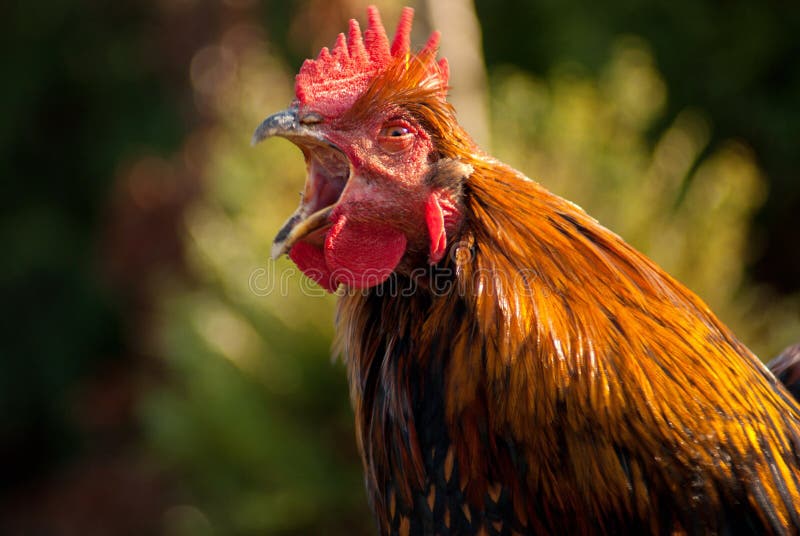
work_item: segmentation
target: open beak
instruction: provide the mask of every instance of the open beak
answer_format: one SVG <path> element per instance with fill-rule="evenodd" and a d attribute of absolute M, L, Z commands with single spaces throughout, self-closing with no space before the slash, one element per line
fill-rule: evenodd
<path fill-rule="evenodd" d="M 287 220 L 275 237 L 271 253 L 273 260 L 289 251 L 295 243 L 302 239 L 311 243 L 321 245 L 330 226 L 330 216 L 338 201 L 349 177 L 350 171 L 349 161 L 341 150 L 326 139 L 322 132 L 322 117 L 313 113 L 298 117 L 298 107 L 294 106 L 266 118 L 257 128 L 252 139 L 253 146 L 268 137 L 280 136 L 292 141 L 302 150 L 306 160 L 308 174 L 299 208 Z"/>

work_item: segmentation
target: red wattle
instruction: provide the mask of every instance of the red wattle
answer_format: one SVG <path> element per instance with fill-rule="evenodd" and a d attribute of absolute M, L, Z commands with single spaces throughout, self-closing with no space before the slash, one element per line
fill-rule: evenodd
<path fill-rule="evenodd" d="M 368 288 L 379 284 L 386 280 L 396 268 L 406 250 L 406 237 L 402 232 L 385 225 L 354 222 L 349 221 L 346 215 L 340 215 L 326 237 L 324 249 L 324 255 L 327 266 L 330 270 L 332 279 L 355 289 Z"/>
<path fill-rule="evenodd" d="M 330 293 L 334 292 L 339 285 L 331 276 L 331 272 L 326 263 L 324 254 L 321 248 L 312 245 L 304 242 L 297 242 L 291 249 L 288 254 L 290 258 L 305 275 L 317 283 Z"/>

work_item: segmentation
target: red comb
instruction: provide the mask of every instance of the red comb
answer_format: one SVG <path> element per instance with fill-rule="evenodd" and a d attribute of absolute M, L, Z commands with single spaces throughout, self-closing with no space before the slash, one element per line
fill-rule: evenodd
<path fill-rule="evenodd" d="M 355 101 L 367 88 L 371 80 L 389 67 L 393 60 L 410 55 L 410 37 L 414 10 L 408 6 L 402 10 L 395 37 L 390 45 L 377 8 L 371 5 L 367 10 L 368 25 L 363 37 L 358 23 L 355 19 L 350 20 L 348 36 L 340 33 L 331 52 L 324 46 L 316 60 L 306 60 L 296 77 L 295 88 L 296 96 L 301 105 L 308 106 L 328 117 L 335 117 L 351 107 Z M 446 88 L 448 73 L 447 65 L 444 59 L 437 63 L 433 61 L 434 55 L 430 53 L 431 69 L 441 81 L 441 86 Z M 439 32 L 433 32 L 422 52 L 432 52 L 438 48 Z"/>

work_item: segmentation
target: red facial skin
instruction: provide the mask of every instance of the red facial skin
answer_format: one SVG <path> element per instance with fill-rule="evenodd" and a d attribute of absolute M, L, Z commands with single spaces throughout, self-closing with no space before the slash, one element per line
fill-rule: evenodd
<path fill-rule="evenodd" d="M 326 138 L 344 152 L 351 165 L 350 177 L 331 216 L 332 226 L 325 237 L 322 247 L 302 240 L 293 246 L 288 255 L 306 275 L 332 293 L 341 283 L 352 289 L 368 288 L 383 283 L 398 267 L 404 258 L 423 256 L 432 264 L 440 261 L 446 254 L 448 229 L 452 233 L 460 220 L 456 201 L 449 192 L 430 186 L 427 181 L 435 161 L 433 144 L 428 134 L 412 118 L 398 109 L 365 120 L 357 126 L 333 122 L 320 127 Z"/>

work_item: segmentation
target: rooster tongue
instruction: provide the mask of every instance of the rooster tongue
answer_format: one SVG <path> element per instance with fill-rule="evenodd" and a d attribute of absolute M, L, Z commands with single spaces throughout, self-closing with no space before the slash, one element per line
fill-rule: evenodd
<path fill-rule="evenodd" d="M 273 245 L 271 254 L 274 259 L 289 251 L 299 239 L 321 247 L 327 230 L 331 226 L 330 215 L 338 204 L 349 177 L 349 168 L 343 155 L 338 149 L 316 145 L 302 147 L 307 160 L 308 176 L 300 205 L 296 211 L 291 215 L 276 236 Z"/>

